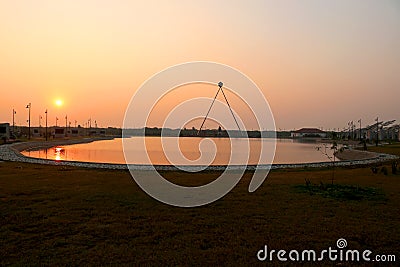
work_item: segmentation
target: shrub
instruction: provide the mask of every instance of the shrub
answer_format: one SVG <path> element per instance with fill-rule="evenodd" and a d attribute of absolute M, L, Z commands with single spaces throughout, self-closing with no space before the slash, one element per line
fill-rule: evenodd
<path fill-rule="evenodd" d="M 378 168 L 376 166 L 372 166 L 371 169 L 374 174 L 377 174 L 378 172 Z"/>
<path fill-rule="evenodd" d="M 385 175 L 388 175 L 388 171 L 386 167 L 384 167 L 386 166 L 382 167 L 381 172 L 382 173 Z"/>
<path fill-rule="evenodd" d="M 397 165 L 398 165 L 397 161 L 393 161 L 392 164 L 392 174 L 397 174 Z"/>

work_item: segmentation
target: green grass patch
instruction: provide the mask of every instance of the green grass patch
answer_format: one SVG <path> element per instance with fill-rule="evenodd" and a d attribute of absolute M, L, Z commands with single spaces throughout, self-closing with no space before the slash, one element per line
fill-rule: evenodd
<path fill-rule="evenodd" d="M 381 201 L 386 202 L 387 200 L 384 192 L 380 189 L 372 187 L 362 187 L 355 185 L 331 184 L 323 184 L 322 182 L 319 184 L 313 184 L 307 183 L 303 185 L 296 185 L 294 186 L 297 192 L 304 193 L 308 193 L 311 195 L 318 195 L 327 198 L 332 198 L 338 200 L 358 200 Z"/>

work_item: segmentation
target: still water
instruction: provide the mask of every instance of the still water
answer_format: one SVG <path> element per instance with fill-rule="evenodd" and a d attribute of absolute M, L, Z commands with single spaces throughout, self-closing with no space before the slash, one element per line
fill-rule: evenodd
<path fill-rule="evenodd" d="M 171 165 L 165 154 L 167 154 L 169 159 L 173 159 L 175 164 L 184 165 L 208 165 L 207 162 L 211 162 L 211 165 L 225 165 L 229 162 L 231 151 L 242 154 L 241 149 L 250 148 L 248 164 L 257 164 L 261 147 L 270 152 L 273 148 L 274 139 L 245 139 L 231 138 L 207 138 L 208 140 L 195 137 L 168 137 L 163 139 L 163 145 L 160 137 L 145 137 L 146 152 L 140 148 L 141 138 L 136 137 L 126 139 L 127 145 L 124 150 L 130 154 L 130 164 L 146 164 L 144 157 L 148 154 L 152 164 L 161 165 Z M 126 164 L 123 152 L 121 137 L 116 139 L 97 141 L 90 143 L 55 147 L 48 149 L 33 151 L 25 151 L 21 153 L 27 156 L 46 159 L 74 161 Z M 278 164 L 321 162 L 329 161 L 328 157 L 324 153 L 326 152 L 329 156 L 333 155 L 330 144 L 326 144 L 326 150 L 324 144 L 312 142 L 301 142 L 297 140 L 285 139 L 276 139 L 276 148 L 275 157 L 273 163 Z M 178 142 L 179 150 L 170 144 Z M 184 159 L 177 157 L 183 153 Z M 260 162 L 262 165 L 269 162 Z"/>
<path fill-rule="evenodd" d="M 145 137 L 146 149 L 152 164 L 163 165 L 169 165 L 171 164 L 166 155 L 176 164 L 183 165 L 208 165 L 208 161 L 213 165 L 225 165 L 229 162 L 231 151 L 235 151 L 236 155 L 247 157 L 246 149 L 232 150 L 232 147 L 244 146 L 247 147 L 247 140 L 235 138 L 208 138 L 208 140 L 195 137 L 168 137 L 163 139 L 164 144 L 162 145 L 160 137 Z M 75 161 L 107 163 L 117 163 L 124 164 L 126 163 L 122 147 L 122 138 L 117 138 L 112 140 L 105 140 L 84 144 L 79 144 L 64 146 L 60 146 L 47 149 L 32 151 L 25 151 L 21 153 L 26 156 L 45 159 Z M 273 163 L 277 164 L 302 163 L 329 161 L 324 152 L 331 156 L 333 152 L 328 144 L 326 150 L 323 144 L 312 142 L 300 142 L 296 140 L 286 139 L 276 139 L 276 148 L 275 157 Z M 148 164 L 146 151 L 140 148 L 141 138 L 136 137 L 132 137 L 126 140 L 128 145 L 125 151 L 131 154 L 129 164 Z M 273 148 L 274 139 L 248 139 L 250 150 L 248 164 L 257 164 L 262 145 L 264 150 L 271 151 Z M 169 144 L 178 142 L 180 151 Z M 177 158 L 180 154 L 184 155 L 183 159 Z M 269 162 L 259 162 L 262 164 Z"/>

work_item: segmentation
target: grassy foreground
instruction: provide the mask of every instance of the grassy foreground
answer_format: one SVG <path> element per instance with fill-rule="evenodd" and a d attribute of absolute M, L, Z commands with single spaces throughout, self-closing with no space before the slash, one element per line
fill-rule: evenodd
<path fill-rule="evenodd" d="M 372 250 L 374 254 L 396 254 L 397 264 L 400 260 L 400 175 L 373 174 L 369 168 L 335 169 L 335 185 L 346 185 L 377 190 L 384 194 L 383 198 L 342 199 L 319 194 L 313 194 L 297 189 L 305 184 L 306 179 L 313 184 L 331 184 L 332 171 L 328 169 L 312 170 L 281 170 L 271 172 L 262 186 L 255 193 L 248 193 L 247 189 L 252 173 L 247 173 L 233 190 L 223 198 L 207 206 L 196 208 L 176 208 L 161 203 L 151 198 L 138 187 L 127 171 L 96 170 L 68 167 L 35 165 L 7 162 L 1 162 L 0 167 L 0 265 L 188 265 L 247 265 L 260 264 L 255 254 L 266 244 L 271 249 L 299 250 L 312 249 L 318 251 L 336 246 L 336 240 L 343 237 L 348 241 L 348 249 Z M 186 185 L 197 185 L 206 183 L 217 177 L 218 173 L 189 174 L 177 172 L 162 173 L 169 180 Z M 393 145 L 378 149 L 400 154 L 400 145 Z M 280 263 L 275 259 L 270 265 Z"/>

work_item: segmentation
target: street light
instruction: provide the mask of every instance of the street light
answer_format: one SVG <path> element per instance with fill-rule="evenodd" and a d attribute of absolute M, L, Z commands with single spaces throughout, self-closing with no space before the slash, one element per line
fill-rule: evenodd
<path fill-rule="evenodd" d="M 68 118 L 66 114 L 65 119 L 65 137 L 67 137 L 67 136 L 68 122 L 67 124 Z"/>
<path fill-rule="evenodd" d="M 350 139 L 351 133 L 351 129 L 350 122 L 348 122 L 348 139 Z"/>
<path fill-rule="evenodd" d="M 377 116 L 376 120 L 377 124 L 376 122 L 377 131 L 376 142 L 376 146 L 378 146 L 379 140 L 379 119 Z"/>
<path fill-rule="evenodd" d="M 31 107 L 31 103 L 29 103 L 26 107 L 28 110 L 28 138 L 29 140 L 31 136 L 30 129 L 30 123 L 31 119 L 30 121 Z"/>
<path fill-rule="evenodd" d="M 46 138 L 45 136 L 47 142 L 48 139 L 48 134 L 47 130 L 48 132 L 48 127 L 47 123 L 48 113 L 47 108 L 45 112 L 46 116 L 46 127 L 45 132 Z"/>
<path fill-rule="evenodd" d="M 15 116 L 16 112 L 13 108 L 13 133 L 15 137 Z"/>

